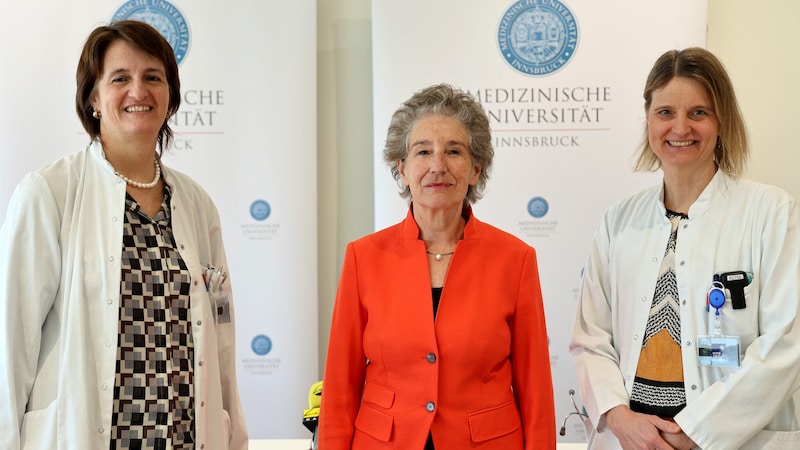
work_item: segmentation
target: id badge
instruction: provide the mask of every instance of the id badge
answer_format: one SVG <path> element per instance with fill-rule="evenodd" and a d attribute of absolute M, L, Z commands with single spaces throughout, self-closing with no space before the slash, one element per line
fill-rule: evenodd
<path fill-rule="evenodd" d="M 697 338 L 698 356 L 698 365 L 708 367 L 726 367 L 733 368 L 740 367 L 740 338 L 737 336 L 712 336 L 702 335 Z"/>
<path fill-rule="evenodd" d="M 219 324 L 230 323 L 230 310 L 229 295 L 221 295 L 219 296 L 215 296 L 215 301 L 216 323 Z"/>

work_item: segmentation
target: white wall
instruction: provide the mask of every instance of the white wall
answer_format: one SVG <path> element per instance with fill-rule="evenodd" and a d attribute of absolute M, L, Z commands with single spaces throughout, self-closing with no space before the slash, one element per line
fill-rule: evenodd
<path fill-rule="evenodd" d="M 345 243 L 373 230 L 372 197 L 372 133 L 371 12 L 369 0 L 318 0 L 318 104 L 319 258 L 319 306 L 320 371 L 324 368 L 330 319 Z M 800 103 L 800 90 L 794 86 L 800 78 L 800 4 L 795 0 L 772 0 L 765 2 L 738 0 L 709 0 L 708 48 L 721 58 L 730 72 L 751 134 L 752 158 L 745 176 L 782 187 L 800 200 L 800 177 L 793 175 L 800 160 L 800 153 L 793 138 L 793 128 L 800 128 L 795 111 Z M 654 19 L 665 3 L 653 1 Z"/>
<path fill-rule="evenodd" d="M 799 128 L 797 108 L 800 103 L 800 91 L 797 87 L 800 75 L 800 3 L 795 0 L 772 0 L 765 2 L 754 2 L 742 0 L 709 0 L 708 48 L 716 53 L 725 63 L 737 90 L 737 94 L 751 134 L 752 153 L 746 177 L 781 186 L 792 194 L 796 199 L 800 199 L 800 177 L 796 175 L 800 154 L 794 132 Z"/>
<path fill-rule="evenodd" d="M 370 0 L 319 0 L 317 32 L 318 40 L 318 115 L 317 119 L 318 133 L 318 255 L 320 380 L 323 372 L 334 299 L 345 246 L 348 242 L 373 231 L 373 166 L 371 36 L 371 17 Z"/>

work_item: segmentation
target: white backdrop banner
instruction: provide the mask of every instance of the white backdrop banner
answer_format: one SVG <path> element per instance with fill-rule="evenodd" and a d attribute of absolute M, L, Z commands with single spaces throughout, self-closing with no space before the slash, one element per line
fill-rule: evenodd
<path fill-rule="evenodd" d="M 372 5 L 373 32 L 376 230 L 400 221 L 406 213 L 407 203 L 398 196 L 398 187 L 383 162 L 381 153 L 390 116 L 415 90 L 444 81 L 472 93 L 484 105 L 492 125 L 495 153 L 493 170 L 484 198 L 474 206 L 476 216 L 521 238 L 537 249 L 548 325 L 558 424 L 573 409 L 568 396 L 569 389 L 577 389 L 576 376 L 567 349 L 582 268 L 588 255 L 591 237 L 605 209 L 620 198 L 661 180 L 658 174 L 632 174 L 633 155 L 644 129 L 643 87 L 648 71 L 658 56 L 668 49 L 706 45 L 707 1 L 677 0 L 668 8 L 656 1 L 535 0 L 470 2 L 455 0 L 408 0 L 400 2 L 374 1 Z M 567 422 L 565 442 L 582 442 L 585 438 L 579 420 Z"/>
<path fill-rule="evenodd" d="M 10 194 L 22 175 L 89 143 L 75 114 L 75 70 L 82 45 L 92 28 L 119 19 L 140 19 L 157 27 L 172 44 L 181 67 L 182 107 L 171 122 L 176 135 L 175 146 L 163 157 L 166 164 L 188 173 L 209 191 L 220 211 L 237 311 L 237 352 L 240 389 L 251 438 L 305 438 L 311 435 L 301 424 L 310 385 L 318 379 L 316 175 L 316 2 L 312 0 L 235 1 L 223 2 L 176 0 L 85 0 L 66 2 L 34 0 L 4 3 L 0 7 L 0 98 L 0 220 L 4 219 Z"/>

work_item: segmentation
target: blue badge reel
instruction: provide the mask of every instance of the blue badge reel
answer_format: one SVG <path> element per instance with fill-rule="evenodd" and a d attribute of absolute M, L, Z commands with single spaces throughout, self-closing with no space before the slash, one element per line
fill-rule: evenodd
<path fill-rule="evenodd" d="M 711 319 L 709 328 L 713 329 L 713 335 L 699 335 L 697 340 L 698 354 L 698 365 L 708 367 L 740 367 L 740 340 L 738 336 L 722 336 L 721 331 L 721 309 L 724 305 L 726 300 L 725 286 L 720 281 L 715 280 L 709 289 L 707 296 L 707 310 Z"/>
<path fill-rule="evenodd" d="M 719 309 L 723 307 L 726 297 L 724 287 L 720 281 L 714 281 L 708 293 L 708 303 L 711 307 L 715 308 L 715 313 L 718 317 L 720 313 Z"/>

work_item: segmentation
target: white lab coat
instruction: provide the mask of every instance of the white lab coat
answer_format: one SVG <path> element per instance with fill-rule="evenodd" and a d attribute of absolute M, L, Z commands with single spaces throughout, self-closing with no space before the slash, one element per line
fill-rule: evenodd
<path fill-rule="evenodd" d="M 11 198 L 5 222 L 0 230 L 0 448 L 7 450 L 63 449 L 102 450 L 109 449 L 118 327 L 125 183 L 116 176 L 97 141 L 84 148 L 24 177 Z M 234 322 L 215 324 L 215 310 L 201 280 L 201 268 L 208 264 L 227 267 L 217 210 L 209 196 L 188 176 L 164 167 L 163 178 L 172 188 L 172 223 L 178 250 L 190 269 L 192 330 L 195 348 L 194 359 L 196 450 L 247 449 L 247 432 L 239 397 L 236 377 Z"/>
<path fill-rule="evenodd" d="M 687 405 L 674 419 L 701 449 L 800 449 L 800 429 L 792 396 L 799 387 L 800 355 L 800 218 L 796 201 L 779 188 L 731 178 L 719 171 L 693 205 L 678 230 L 675 264 L 680 306 L 682 355 Z M 671 229 L 663 203 L 663 186 L 648 189 L 611 206 L 597 229 L 581 287 L 570 351 L 577 368 L 582 399 L 593 425 L 590 448 L 607 450 L 620 448 L 618 441 L 606 427 L 603 414 L 618 404 L 628 405 L 657 277 Z M 722 334 L 740 336 L 743 356 L 740 368 L 711 368 L 698 366 L 696 336 L 711 333 L 705 299 L 715 273 L 742 270 L 754 274 L 751 284 L 745 288 L 747 307 L 733 310 L 729 296 L 721 311 Z"/>

